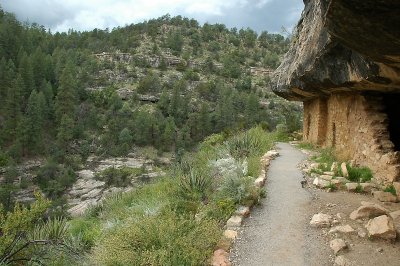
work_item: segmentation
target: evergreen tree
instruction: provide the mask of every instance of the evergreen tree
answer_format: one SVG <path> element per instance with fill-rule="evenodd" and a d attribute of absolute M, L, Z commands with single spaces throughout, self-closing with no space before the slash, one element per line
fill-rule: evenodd
<path fill-rule="evenodd" d="M 60 83 L 57 94 L 55 104 L 55 116 L 57 121 L 60 123 L 65 114 L 69 119 L 73 119 L 75 116 L 75 112 L 77 99 L 76 86 L 73 73 L 73 67 L 71 62 L 69 62 L 64 69 L 60 78 Z"/>
<path fill-rule="evenodd" d="M 36 90 L 33 90 L 28 100 L 27 109 L 21 125 L 21 130 L 20 134 L 21 142 L 25 154 L 39 152 L 44 151 L 41 149 L 43 142 L 43 128 L 45 119 L 46 111 L 46 103 L 45 98 L 42 92 L 37 93 Z"/>
<path fill-rule="evenodd" d="M 14 81 L 12 86 L 8 90 L 7 96 L 5 104 L 5 108 L 4 112 L 6 121 L 5 122 L 5 127 L 4 132 L 5 136 L 5 140 L 12 141 L 16 139 L 17 135 L 17 130 L 21 121 L 22 115 L 21 109 L 22 101 L 22 91 L 25 86 L 24 85 L 22 77 L 18 74 L 16 79 Z"/>
<path fill-rule="evenodd" d="M 24 88 L 22 92 L 22 95 L 25 100 L 27 100 L 32 90 L 35 89 L 34 75 L 32 66 L 31 59 L 27 54 L 26 52 L 23 52 L 18 67 L 18 71 L 23 79 L 24 83 Z"/>
<path fill-rule="evenodd" d="M 64 154 L 67 150 L 67 146 L 69 142 L 73 139 L 74 128 L 75 124 L 73 119 L 66 114 L 63 114 L 61 118 L 60 125 L 58 128 L 57 140 L 60 148 Z"/>
<path fill-rule="evenodd" d="M 176 133 L 176 126 L 172 117 L 168 117 L 166 123 L 163 134 L 162 135 L 162 145 L 164 150 L 167 151 L 172 150 L 174 143 L 175 145 Z"/>

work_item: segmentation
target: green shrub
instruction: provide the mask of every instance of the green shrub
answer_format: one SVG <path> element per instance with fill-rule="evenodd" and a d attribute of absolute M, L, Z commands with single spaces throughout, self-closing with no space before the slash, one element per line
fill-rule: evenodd
<path fill-rule="evenodd" d="M 1 151 L 0 152 L 0 167 L 4 167 L 8 165 L 10 159 L 7 155 L 7 154 Z"/>
<path fill-rule="evenodd" d="M 92 262 L 96 265 L 204 265 L 208 264 L 208 260 L 216 244 L 220 237 L 221 232 L 216 221 L 205 219 L 197 221 L 193 217 L 185 216 L 178 216 L 172 212 L 167 212 L 156 216 L 151 216 L 145 217 L 139 221 L 127 221 L 125 224 L 107 232 L 98 245 L 93 249 Z"/>
<path fill-rule="evenodd" d="M 254 157 L 250 157 L 247 159 L 248 167 L 248 175 L 254 177 L 258 177 L 261 171 L 261 168 L 260 157 L 256 156 L 252 156 Z"/>
<path fill-rule="evenodd" d="M 320 152 L 319 156 L 314 156 L 311 158 L 320 164 L 319 169 L 323 171 L 322 172 L 326 171 L 330 171 L 331 165 L 335 162 L 337 161 L 335 156 L 334 153 L 333 149 L 327 148 L 329 149 L 321 149 Z"/>
<path fill-rule="evenodd" d="M 372 172 L 369 168 L 365 167 L 350 167 L 348 164 L 347 166 L 348 174 L 349 174 L 348 178 L 350 181 L 357 182 L 361 182 L 361 183 L 369 181 L 373 178 L 373 176 Z M 341 172 L 341 169 L 338 171 Z"/>
<path fill-rule="evenodd" d="M 225 199 L 220 199 L 207 205 L 206 209 L 205 210 L 206 216 L 217 221 L 221 223 L 225 223 L 228 218 L 234 213 L 236 209 L 236 205 L 234 199 L 228 198 L 223 198 Z"/>
<path fill-rule="evenodd" d="M 249 176 L 244 176 L 246 177 L 238 175 L 226 177 L 220 188 L 219 195 L 222 198 L 229 198 L 233 200 L 236 204 L 247 204 L 252 202 L 255 203 L 260 199 L 260 189 L 254 186 L 254 178 Z"/>
<path fill-rule="evenodd" d="M 315 148 L 315 146 L 313 144 L 305 142 L 300 142 L 297 146 L 298 148 L 308 150 L 314 150 Z"/>
<path fill-rule="evenodd" d="M 263 155 L 267 151 L 271 149 L 276 139 L 276 135 L 265 132 L 261 127 L 255 127 L 245 132 L 235 136 L 227 140 L 226 143 L 227 148 L 231 155 L 236 159 L 242 159 L 246 157 L 259 156 Z"/>
<path fill-rule="evenodd" d="M 76 179 L 76 175 L 72 168 L 63 166 L 58 164 L 51 160 L 49 160 L 44 166 L 39 169 L 37 176 L 35 181 L 39 186 L 49 197 L 54 198 L 58 197 L 69 187 L 74 183 Z"/>
<path fill-rule="evenodd" d="M 77 218 L 72 220 L 69 223 L 69 232 L 74 236 L 81 239 L 81 241 L 86 249 L 89 249 L 94 246 L 94 245 L 101 233 L 98 220 L 91 218 L 92 219 Z"/>
<path fill-rule="evenodd" d="M 106 182 L 107 187 L 108 186 L 125 187 L 131 184 L 132 178 L 137 175 L 143 174 L 145 170 L 142 168 L 135 168 L 123 167 L 119 168 L 111 167 L 104 170 L 96 175 L 96 179 Z"/>
<path fill-rule="evenodd" d="M 393 195 L 396 196 L 397 194 L 396 195 L 396 190 L 394 186 L 392 185 L 387 186 L 384 190 L 385 192 L 389 192 Z"/>

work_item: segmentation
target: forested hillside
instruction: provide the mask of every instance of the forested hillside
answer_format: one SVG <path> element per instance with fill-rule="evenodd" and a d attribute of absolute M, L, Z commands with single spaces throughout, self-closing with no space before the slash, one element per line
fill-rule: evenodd
<path fill-rule="evenodd" d="M 19 22 L 14 15 L 0 10 L 0 200 L 5 212 L 12 210 L 19 191 L 34 188 L 53 201 L 51 209 L 46 215 L 67 217 L 65 193 L 77 179 L 77 172 L 83 169 L 89 157 L 104 158 L 134 156 L 142 149 L 154 151 L 158 157 L 168 157 L 170 161 L 179 163 L 186 152 L 192 152 L 202 140 L 213 133 L 221 133 L 222 139 L 227 139 L 237 132 L 259 125 L 266 131 L 273 131 L 278 126 L 281 131 L 289 132 L 300 128 L 301 107 L 276 97 L 269 89 L 269 73 L 278 66 L 281 55 L 287 51 L 290 40 L 278 34 L 258 33 L 250 29 L 228 29 L 222 24 L 205 24 L 201 26 L 196 20 L 179 17 L 165 16 L 145 22 L 112 29 L 79 32 L 71 30 L 67 33 L 52 33 L 39 25 Z M 127 178 L 134 170 L 123 168 L 124 173 L 109 171 L 96 178 L 111 186 L 126 186 L 131 183 Z M 35 162 L 34 170 L 24 171 L 23 163 Z M 50 203 L 46 202 L 42 206 L 49 207 Z"/>

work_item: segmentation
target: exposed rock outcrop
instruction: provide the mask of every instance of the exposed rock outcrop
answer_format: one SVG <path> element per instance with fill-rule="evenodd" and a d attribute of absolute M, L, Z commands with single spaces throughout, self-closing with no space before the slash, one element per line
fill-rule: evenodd
<path fill-rule="evenodd" d="M 389 91 L 400 90 L 400 27 L 400 18 L 397 13 L 400 8 L 400 2 L 393 0 L 384 0 L 377 3 L 376 0 L 355 0 L 350 2 L 345 0 L 308 0 L 293 37 L 293 42 L 281 65 L 274 74 L 273 81 L 273 90 L 278 94 L 288 99 L 304 100 L 319 96 L 327 96 L 336 91 L 349 91 L 366 90 Z"/>
<path fill-rule="evenodd" d="M 282 63 L 274 73 L 272 79 L 272 86 L 275 93 L 289 100 L 299 100 L 304 102 L 304 139 L 309 142 L 323 146 L 334 147 L 340 160 L 353 160 L 355 164 L 370 167 L 378 181 L 384 183 L 391 183 L 400 179 L 400 125 L 399 127 L 400 115 L 397 110 L 397 105 L 400 100 L 400 27 L 400 18 L 397 13 L 400 8 L 400 2 L 395 0 L 356 0 L 352 1 L 340 0 L 306 0 L 303 12 L 292 39 L 292 44 Z"/>

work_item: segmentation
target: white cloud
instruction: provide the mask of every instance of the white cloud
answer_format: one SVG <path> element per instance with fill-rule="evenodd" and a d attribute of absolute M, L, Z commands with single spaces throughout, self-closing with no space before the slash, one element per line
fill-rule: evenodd
<path fill-rule="evenodd" d="M 239 28 L 252 26 L 259 27 L 253 23 L 258 19 L 260 25 L 265 22 L 265 18 L 279 16 L 279 21 L 275 21 L 281 25 L 286 23 L 286 17 L 295 15 L 287 9 L 286 3 L 289 2 L 293 3 L 297 2 L 303 4 L 298 0 L 0 0 L 0 4 L 4 10 L 16 13 L 19 19 L 38 23 L 50 28 L 54 31 L 66 31 L 71 28 L 78 30 L 90 30 L 94 28 L 111 28 L 159 17 L 168 13 L 173 16 L 178 14 L 199 20 L 200 22 L 211 21 L 222 23 L 228 23 Z M 286 6 L 284 14 L 281 9 L 281 11 L 276 12 L 270 8 L 270 4 L 282 6 Z M 256 17 L 249 13 L 256 9 L 260 11 Z M 250 25 L 245 22 L 250 20 L 254 22 Z"/>

